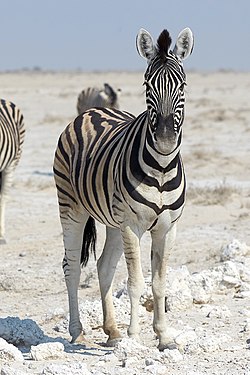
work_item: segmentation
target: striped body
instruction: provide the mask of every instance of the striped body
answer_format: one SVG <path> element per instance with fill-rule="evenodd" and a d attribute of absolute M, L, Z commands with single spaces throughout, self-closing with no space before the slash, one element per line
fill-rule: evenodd
<path fill-rule="evenodd" d="M 162 213 L 168 209 L 171 223 L 179 218 L 184 204 L 185 190 L 185 179 L 180 155 L 178 147 L 172 154 L 166 157 L 159 154 L 150 141 L 150 132 L 148 128 L 147 112 L 142 113 L 138 118 L 121 111 L 105 109 L 90 110 L 76 118 L 66 129 L 59 140 L 54 167 L 58 189 L 60 210 L 63 217 L 64 206 L 68 212 L 68 203 L 77 205 L 79 211 L 83 208 L 94 218 L 109 227 L 120 227 L 127 215 L 134 216 L 133 220 L 143 221 L 143 231 L 150 229 Z M 61 194 L 60 190 L 69 192 Z M 158 162 L 162 158 L 162 165 Z"/>
<path fill-rule="evenodd" d="M 69 300 L 70 317 L 69 330 L 73 341 L 80 340 L 82 333 L 82 327 L 79 318 L 77 290 L 80 278 L 80 263 L 86 265 L 89 255 L 89 249 L 94 250 L 95 238 L 94 219 L 106 225 L 106 240 L 103 251 L 97 263 L 98 272 L 103 311 L 103 328 L 108 337 L 108 344 L 113 345 L 121 336 L 116 323 L 112 298 L 112 286 L 115 269 L 123 252 L 125 256 L 128 272 L 128 288 L 131 304 L 131 317 L 128 331 L 129 337 L 138 338 L 140 330 L 138 314 L 140 297 L 143 291 L 144 283 L 140 258 L 140 240 L 145 231 L 150 231 L 152 240 L 151 249 L 152 286 L 154 298 L 154 315 L 153 328 L 159 339 L 159 349 L 162 350 L 172 345 L 165 323 L 165 277 L 168 257 L 174 244 L 177 221 L 181 215 L 185 199 L 185 177 L 180 153 L 185 97 L 184 93 L 185 75 L 181 61 L 191 53 L 193 42 L 192 32 L 185 28 L 178 38 L 174 51 L 170 51 L 171 38 L 165 29 L 161 34 L 155 47 L 149 33 L 142 29 L 137 38 L 137 48 L 140 54 L 148 60 L 148 67 L 145 73 L 146 99 L 147 110 L 137 117 L 115 109 L 95 108 L 86 111 L 69 124 L 60 136 L 55 155 L 54 170 L 64 242 L 65 254 L 63 265 Z"/>
<path fill-rule="evenodd" d="M 96 107 L 119 108 L 118 99 L 118 95 L 109 84 L 105 83 L 104 85 L 104 89 L 100 89 L 93 87 L 89 87 L 83 90 L 82 91 L 79 95 L 77 101 L 77 110 L 78 114 L 80 114 L 87 110 L 91 108 Z"/>
<path fill-rule="evenodd" d="M 4 226 L 5 204 L 7 194 L 11 185 L 13 172 L 14 169 L 18 163 L 21 155 L 25 132 L 24 125 L 23 116 L 18 108 L 12 103 L 1 99 L 0 102 L 0 179 L 1 183 L 0 198 L 0 238 L 1 242 L 5 242 L 4 238 L 5 230 Z"/>

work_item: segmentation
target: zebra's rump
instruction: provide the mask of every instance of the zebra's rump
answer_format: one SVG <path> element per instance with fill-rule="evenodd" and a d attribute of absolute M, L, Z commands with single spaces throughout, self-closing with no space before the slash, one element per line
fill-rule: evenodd
<path fill-rule="evenodd" d="M 16 166 L 20 158 L 22 150 L 22 145 L 24 141 L 25 130 L 23 116 L 20 111 L 16 105 L 1 98 L 0 103 L 0 171 L 2 171 L 11 164 L 13 163 L 13 166 Z"/>

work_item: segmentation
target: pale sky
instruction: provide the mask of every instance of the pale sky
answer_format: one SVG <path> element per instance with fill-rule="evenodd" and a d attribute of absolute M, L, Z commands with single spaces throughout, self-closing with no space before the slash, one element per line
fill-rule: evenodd
<path fill-rule="evenodd" d="M 174 43 L 179 32 L 187 26 L 191 28 L 194 34 L 195 46 L 193 53 L 185 63 L 186 69 L 192 69 L 204 71 L 223 69 L 230 69 L 238 71 L 250 71 L 250 0 L 138 0 L 102 0 L 98 1 L 84 0 L 15 0 L 7 1 L 0 0 L 1 12 L 0 22 L 1 46 L 0 71 L 12 70 L 37 67 L 48 70 L 69 70 L 80 69 L 84 71 L 135 70 L 144 70 L 145 62 L 138 54 L 135 47 L 135 39 L 138 32 L 141 27 L 149 31 L 155 40 L 163 29 L 168 29 Z"/>

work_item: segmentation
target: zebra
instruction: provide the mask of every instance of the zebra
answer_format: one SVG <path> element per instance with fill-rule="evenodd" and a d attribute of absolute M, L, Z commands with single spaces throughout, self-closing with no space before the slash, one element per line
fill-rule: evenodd
<path fill-rule="evenodd" d="M 159 340 L 158 349 L 173 348 L 175 344 L 168 333 L 165 318 L 165 281 L 168 257 L 174 244 L 176 229 L 176 224 L 182 213 L 185 199 L 185 176 L 180 152 L 184 111 L 186 76 L 181 62 L 191 54 L 193 47 L 193 34 L 189 28 L 185 28 L 178 36 L 174 49 L 170 50 L 172 40 L 168 31 L 163 30 L 155 44 L 150 34 L 144 28 L 139 31 L 136 41 L 138 53 L 147 60 L 148 65 L 144 75 L 144 80 L 147 109 L 136 117 L 126 112 L 114 109 L 100 108 L 90 109 L 79 116 L 65 128 L 59 138 L 54 161 L 54 174 L 57 191 L 65 252 L 63 267 L 68 294 L 70 319 L 69 330 L 73 342 L 84 340 L 84 333 L 79 316 L 77 289 L 79 285 L 81 266 L 87 264 L 91 252 L 95 253 L 96 234 L 95 219 L 106 225 L 106 239 L 103 251 L 97 262 L 97 267 L 103 311 L 103 330 L 108 337 L 106 345 L 113 346 L 122 336 L 117 326 L 112 297 L 113 278 L 120 256 L 124 253 L 127 265 L 128 276 L 127 285 L 131 308 L 130 324 L 127 331 L 130 338 L 139 339 L 140 329 L 138 313 L 140 297 L 143 293 L 144 283 L 140 257 L 140 241 L 144 232 L 149 231 L 151 235 L 151 252 L 152 286 L 154 301 L 153 328 Z"/>
<path fill-rule="evenodd" d="M 11 102 L 1 99 L 0 102 L 0 243 L 6 243 L 5 236 L 5 213 L 6 199 L 12 182 L 13 172 L 20 159 L 22 151 L 22 146 L 24 141 L 25 129 L 23 116 L 19 109 Z"/>
<path fill-rule="evenodd" d="M 77 102 L 77 111 L 79 115 L 88 109 L 89 109 L 93 107 L 100 107 L 115 108 L 119 109 L 118 97 L 118 93 L 116 93 L 112 87 L 107 83 L 104 83 L 104 90 L 91 87 L 89 87 L 86 89 L 81 91 L 81 92 L 78 97 Z"/>

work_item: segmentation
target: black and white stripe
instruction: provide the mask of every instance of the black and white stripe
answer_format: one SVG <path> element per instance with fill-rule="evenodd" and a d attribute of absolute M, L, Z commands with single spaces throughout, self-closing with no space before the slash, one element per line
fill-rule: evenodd
<path fill-rule="evenodd" d="M 1 243 L 5 242 L 4 236 L 5 234 L 5 208 L 6 198 L 12 181 L 13 171 L 19 161 L 21 155 L 25 132 L 24 125 L 23 116 L 18 108 L 11 102 L 1 99 L 0 102 L 0 239 Z"/>
<path fill-rule="evenodd" d="M 164 319 L 164 309 L 165 293 L 164 286 L 167 260 L 175 238 L 176 223 L 182 212 L 185 199 L 185 177 L 180 152 L 184 114 L 184 87 L 186 79 L 181 61 L 192 52 L 193 38 L 190 29 L 184 29 L 179 35 L 174 52 L 170 51 L 171 38 L 165 29 L 159 37 L 156 46 L 147 30 L 140 30 L 137 39 L 137 47 L 140 54 L 148 60 L 148 67 L 145 73 L 146 99 L 147 109 L 136 118 L 128 113 L 113 109 L 95 108 L 85 112 L 74 120 L 61 134 L 56 151 L 54 165 L 54 172 L 58 195 L 60 214 L 64 237 L 65 255 L 63 265 L 69 297 L 70 317 L 70 331 L 73 341 L 80 337 L 82 330 L 78 312 L 77 291 L 80 275 L 80 262 L 87 264 L 90 246 L 94 247 L 95 235 L 94 218 L 107 226 L 107 238 L 103 252 L 97 263 L 103 307 L 104 323 L 104 331 L 109 336 L 108 343 L 112 344 L 121 337 L 115 321 L 112 299 L 112 282 L 117 263 L 124 250 L 128 271 L 128 287 L 131 303 L 131 319 L 128 331 L 130 337 L 138 337 L 140 329 L 138 322 L 138 306 L 144 283 L 140 261 L 140 240 L 143 233 L 149 229 L 152 239 L 152 284 L 155 306 L 153 327 L 159 338 L 159 348 L 163 349 L 169 345 L 171 341 L 167 334 Z"/>
<path fill-rule="evenodd" d="M 104 88 L 100 89 L 95 87 L 89 87 L 81 91 L 82 92 L 78 95 L 77 102 L 77 110 L 78 114 L 80 114 L 87 110 L 91 108 L 96 107 L 119 108 L 118 95 L 118 91 L 116 92 L 108 83 L 104 83 Z"/>

